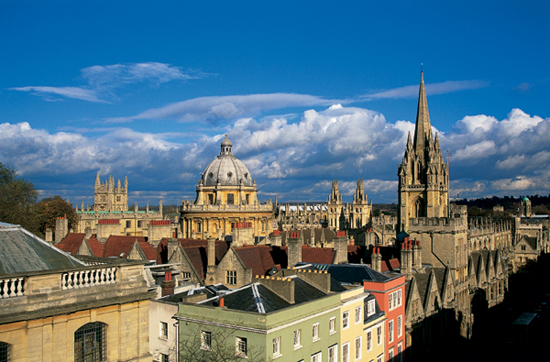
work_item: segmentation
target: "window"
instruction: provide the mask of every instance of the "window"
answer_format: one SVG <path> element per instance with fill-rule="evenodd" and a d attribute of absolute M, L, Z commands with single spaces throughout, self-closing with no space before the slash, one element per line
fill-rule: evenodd
<path fill-rule="evenodd" d="M 127 221 L 126 222 L 126 228 L 131 228 L 131 221 L 129 220 Z"/>
<path fill-rule="evenodd" d="M 355 339 L 355 360 L 360 360 L 361 358 L 361 351 L 362 353 L 361 347 L 362 341 L 362 337 L 360 336 Z"/>
<path fill-rule="evenodd" d="M 191 278 L 191 273 L 189 272 L 182 272 L 181 275 L 182 275 L 182 279 L 185 280 L 190 280 Z"/>
<path fill-rule="evenodd" d="M 336 344 L 328 348 L 328 362 L 336 362 L 338 361 L 337 350 L 338 345 Z"/>
<path fill-rule="evenodd" d="M 378 326 L 377 329 L 377 345 L 380 345 L 382 342 L 382 326 Z"/>
<path fill-rule="evenodd" d="M 137 227 L 140 228 L 142 227 L 142 221 L 137 221 Z"/>
<path fill-rule="evenodd" d="M 280 337 L 275 337 L 277 338 L 274 338 L 272 342 L 273 342 L 273 356 L 276 357 L 280 356 Z"/>
<path fill-rule="evenodd" d="M 329 330 L 331 334 L 335 333 L 336 332 L 335 329 L 335 317 L 331 317 L 333 318 L 330 318 L 329 323 Z"/>
<path fill-rule="evenodd" d="M 160 362 L 169 362 L 169 356 L 165 354 L 162 354 L 161 352 L 160 357 Z"/>
<path fill-rule="evenodd" d="M 384 354 L 380 354 L 377 358 L 377 362 L 383 362 L 384 360 Z"/>
<path fill-rule="evenodd" d="M 342 328 L 345 329 L 349 327 L 349 311 L 345 311 L 343 314 L 342 319 Z"/>
<path fill-rule="evenodd" d="M 9 362 L 11 359 L 11 345 L 7 343 L 3 342 L 0 342 L 0 361 L 3 362 Z"/>
<path fill-rule="evenodd" d="M 398 337 L 401 337 L 402 335 L 402 315 L 399 315 L 397 320 L 398 322 L 397 331 Z"/>
<path fill-rule="evenodd" d="M 394 322 L 392 319 L 388 324 L 388 339 L 389 343 L 392 343 L 394 338 Z"/>
<path fill-rule="evenodd" d="M 522 251 L 526 251 L 526 246 L 524 245 L 522 245 L 521 248 Z"/>
<path fill-rule="evenodd" d="M 347 343 L 345 343 L 342 347 L 342 362 L 349 362 L 349 342 Z"/>
<path fill-rule="evenodd" d="M 202 350 L 211 351 L 212 343 L 211 344 L 212 340 L 211 332 L 203 331 L 201 331 L 201 348 Z"/>
<path fill-rule="evenodd" d="M 234 205 L 234 194 L 228 194 L 227 197 L 227 204 L 230 205 Z"/>
<path fill-rule="evenodd" d="M 355 324 L 359 323 L 361 320 L 361 306 L 357 306 L 355 309 Z"/>
<path fill-rule="evenodd" d="M 227 270 L 226 273 L 226 283 L 230 285 L 236 285 L 237 283 L 237 272 L 235 271 Z"/>
<path fill-rule="evenodd" d="M 247 355 L 247 339 L 242 337 L 236 337 L 236 355 L 242 357 L 246 357 Z"/>
<path fill-rule="evenodd" d="M 209 204 L 214 204 L 214 195 L 212 194 L 208 194 L 209 202 Z"/>
<path fill-rule="evenodd" d="M 372 329 L 369 329 L 366 334 L 367 351 L 371 351 L 372 349 Z"/>
<path fill-rule="evenodd" d="M 97 362 L 106 360 L 106 324 L 99 322 L 95 322 L 86 324 L 75 331 L 74 338 L 74 351 L 75 355 L 74 360 L 76 362 Z"/>
<path fill-rule="evenodd" d="M 322 360 L 322 353 L 320 352 L 317 353 L 311 356 L 311 362 L 321 362 Z"/>
<path fill-rule="evenodd" d="M 317 323 L 312 326 L 312 335 L 313 341 L 315 341 L 319 339 L 319 323 Z"/>
<path fill-rule="evenodd" d="M 393 348 L 388 350 L 388 361 L 390 362 L 394 362 L 394 353 Z"/>
<path fill-rule="evenodd" d="M 371 317 L 370 316 L 375 314 L 376 311 L 375 304 L 376 303 L 374 299 L 367 301 L 367 317 Z"/>
<path fill-rule="evenodd" d="M 402 291 L 400 288 L 397 292 L 397 296 L 398 296 L 397 300 L 398 300 L 397 306 L 401 306 L 402 304 Z"/>
<path fill-rule="evenodd" d="M 402 290 L 400 289 L 396 291 L 389 294 L 389 310 L 391 310 L 397 307 L 402 305 Z"/>
<path fill-rule="evenodd" d="M 294 333 L 294 349 L 297 349 L 301 347 L 301 330 L 295 330 Z"/>
<path fill-rule="evenodd" d="M 388 306 L 389 304 L 389 310 L 392 310 L 393 308 L 393 293 L 390 293 L 389 296 L 389 301 Z"/>
<path fill-rule="evenodd" d="M 117 202 L 121 202 L 121 196 L 117 196 L 116 198 Z"/>
<path fill-rule="evenodd" d="M 401 341 L 398 345 L 398 354 L 397 356 L 398 362 L 402 362 L 402 343 Z"/>
<path fill-rule="evenodd" d="M 168 336 L 168 324 L 164 322 L 160 322 L 160 337 L 163 338 L 167 338 Z"/>

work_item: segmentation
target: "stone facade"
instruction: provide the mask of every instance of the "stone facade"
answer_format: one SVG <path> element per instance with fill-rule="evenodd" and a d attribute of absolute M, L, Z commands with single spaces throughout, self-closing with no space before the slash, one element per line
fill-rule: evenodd
<path fill-rule="evenodd" d="M 194 202 L 186 201 L 182 202 L 180 211 L 181 215 L 180 220 L 181 233 L 184 238 L 203 239 L 214 237 L 221 239 L 226 235 L 232 234 L 234 225 L 240 223 L 251 223 L 254 237 L 265 237 L 276 228 L 276 222 L 274 218 L 274 208 L 271 201 L 261 204 L 257 198 L 257 186 L 246 166 L 232 154 L 232 144 L 226 136 L 221 145 L 221 151 L 218 157 L 207 166 L 198 183 L 196 191 L 197 195 Z"/>

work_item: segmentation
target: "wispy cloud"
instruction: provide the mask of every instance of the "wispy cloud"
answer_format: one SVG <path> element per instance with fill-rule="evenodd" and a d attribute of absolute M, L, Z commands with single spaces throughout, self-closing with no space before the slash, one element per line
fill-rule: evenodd
<path fill-rule="evenodd" d="M 37 95 L 46 95 L 50 94 L 61 96 L 68 98 L 77 99 L 93 102 L 106 102 L 102 100 L 97 97 L 98 91 L 96 90 L 77 87 L 59 87 L 37 86 L 27 86 L 23 87 L 19 87 L 11 88 L 13 90 L 28 92 L 33 92 Z"/>
<path fill-rule="evenodd" d="M 488 86 L 489 82 L 478 80 L 466 80 L 464 81 L 448 81 L 437 83 L 426 84 L 425 87 L 427 95 L 433 95 L 450 93 L 463 90 L 484 88 Z M 360 97 L 365 100 L 383 99 L 413 98 L 418 96 L 418 85 L 409 85 L 411 86 L 406 86 L 369 94 L 363 95 Z"/>
<path fill-rule="evenodd" d="M 184 71 L 181 67 L 173 66 L 169 64 L 154 62 L 147 62 L 145 63 L 117 64 L 104 66 L 98 65 L 85 68 L 81 70 L 82 78 L 86 81 L 86 85 L 75 87 L 33 86 L 16 87 L 10 88 L 11 90 L 31 92 L 35 95 L 47 97 L 56 96 L 93 102 L 101 102 L 108 103 L 108 99 L 113 99 L 113 90 L 128 84 L 146 82 L 156 85 L 175 80 L 183 81 L 205 77 L 207 73 L 191 70 Z"/>
<path fill-rule="evenodd" d="M 151 109 L 130 117 L 111 118 L 107 122 L 114 123 L 128 122 L 139 119 L 161 120 L 175 120 L 181 122 L 185 122 L 204 121 L 214 123 L 220 120 L 226 120 L 259 115 L 262 111 L 295 107 L 302 107 L 318 105 L 328 105 L 333 104 L 336 100 L 329 100 L 316 96 L 304 94 L 284 93 L 272 93 L 268 94 L 261 94 L 222 96 L 201 97 L 187 100 L 171 104 L 158 108 Z"/>

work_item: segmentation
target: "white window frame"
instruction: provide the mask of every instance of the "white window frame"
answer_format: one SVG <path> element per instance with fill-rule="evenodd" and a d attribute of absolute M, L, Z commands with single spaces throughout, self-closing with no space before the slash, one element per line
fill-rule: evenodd
<path fill-rule="evenodd" d="M 392 320 L 391 319 L 388 323 L 388 343 L 392 343 L 394 340 L 394 321 Z"/>
<path fill-rule="evenodd" d="M 345 329 L 349 328 L 349 311 L 344 311 L 342 315 L 342 329 L 346 330 Z"/>
<path fill-rule="evenodd" d="M 356 308 L 355 306 L 355 324 L 357 324 L 361 322 L 361 306 L 357 306 Z"/>
<path fill-rule="evenodd" d="M 394 351 L 393 347 L 389 349 L 388 350 L 388 361 L 390 362 L 394 362 Z"/>
<path fill-rule="evenodd" d="M 349 362 L 350 360 L 350 344 L 351 343 L 347 342 L 342 345 L 342 362 Z M 344 352 L 347 351 L 347 353 Z"/>
<path fill-rule="evenodd" d="M 369 300 L 367 303 L 367 317 L 371 317 L 370 316 L 375 314 L 376 313 L 375 300 L 373 299 L 374 300 Z"/>
<path fill-rule="evenodd" d="M 312 339 L 314 342 L 319 340 L 320 339 L 319 334 L 319 323 L 314 323 L 312 327 Z"/>
<path fill-rule="evenodd" d="M 312 355 L 311 356 L 311 362 L 322 362 L 322 353 L 321 351 L 316 353 Z"/>
<path fill-rule="evenodd" d="M 383 326 L 381 325 L 380 324 L 377 328 L 377 344 L 378 346 L 382 344 L 383 340 Z"/>
<path fill-rule="evenodd" d="M 401 362 L 403 359 L 403 342 L 400 342 L 398 345 L 398 352 L 397 356 L 398 362 Z"/>
<path fill-rule="evenodd" d="M 167 339 L 168 337 L 168 323 L 160 321 L 159 324 L 159 338 L 163 339 Z"/>
<path fill-rule="evenodd" d="M 366 349 L 367 347 L 367 352 L 371 351 L 373 347 L 373 337 L 372 339 L 373 329 L 371 328 L 366 331 L 366 345 L 367 343 Z"/>
<path fill-rule="evenodd" d="M 332 334 L 336 333 L 335 324 L 336 317 L 331 317 L 329 321 L 329 330 L 330 334 Z"/>
<path fill-rule="evenodd" d="M 360 337 L 355 338 L 354 345 L 355 361 L 357 361 L 361 359 L 362 357 L 362 336 L 358 336 Z"/>
<path fill-rule="evenodd" d="M 398 338 L 402 336 L 402 325 L 403 327 L 402 319 L 402 315 L 399 315 L 397 319 L 397 332 Z"/>
<path fill-rule="evenodd" d="M 328 348 L 328 362 L 338 362 L 338 344 L 334 344 Z"/>
<path fill-rule="evenodd" d="M 384 362 L 384 353 L 383 353 L 378 356 L 377 357 L 377 362 Z"/>
<path fill-rule="evenodd" d="M 201 331 L 201 350 L 210 351 L 212 350 L 212 333 L 208 331 Z"/>
<path fill-rule="evenodd" d="M 169 355 L 161 353 L 159 353 L 159 356 L 160 362 L 169 362 Z"/>
<path fill-rule="evenodd" d="M 280 356 L 281 356 L 281 347 L 280 343 L 281 337 L 279 336 L 280 337 L 273 338 L 272 342 L 273 348 L 273 357 L 276 358 Z"/>
<path fill-rule="evenodd" d="M 241 337 L 236 337 L 236 356 L 243 357 L 247 357 L 247 352 L 248 348 L 247 343 L 247 338 Z M 244 352 L 241 348 L 241 346 L 244 346 Z"/>
<path fill-rule="evenodd" d="M 302 347 L 301 342 L 301 329 L 299 329 L 294 331 L 294 350 L 298 349 Z"/>

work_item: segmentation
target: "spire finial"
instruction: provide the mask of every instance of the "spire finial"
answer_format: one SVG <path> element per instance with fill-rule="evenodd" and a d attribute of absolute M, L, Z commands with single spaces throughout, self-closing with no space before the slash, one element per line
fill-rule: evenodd
<path fill-rule="evenodd" d="M 421 73 L 423 73 L 423 63 L 421 63 Z"/>

